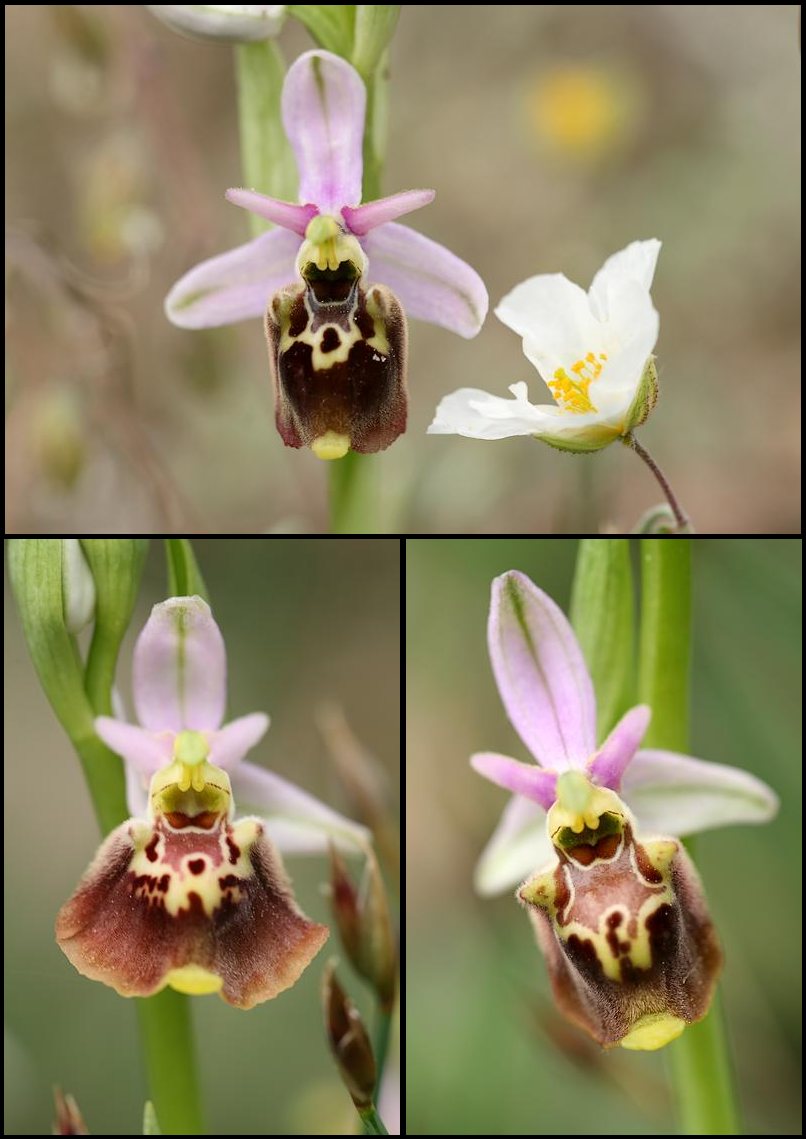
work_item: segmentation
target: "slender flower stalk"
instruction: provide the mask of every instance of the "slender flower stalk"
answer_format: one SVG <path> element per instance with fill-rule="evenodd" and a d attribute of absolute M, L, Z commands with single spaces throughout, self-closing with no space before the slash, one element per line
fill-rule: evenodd
<path fill-rule="evenodd" d="M 646 464 L 658 482 L 667 500 L 675 518 L 678 533 L 691 533 L 691 528 L 689 519 L 677 499 L 668 480 L 648 451 L 637 440 L 634 433 L 630 432 L 624 439 L 624 443 L 634 451 Z"/>
<path fill-rule="evenodd" d="M 639 690 L 642 698 L 652 701 L 655 714 L 648 733 L 651 745 L 686 749 L 688 739 L 691 606 L 691 553 L 689 540 L 642 539 L 641 546 L 642 590 L 641 630 L 639 660 Z M 683 1133 L 692 1135 L 739 1134 L 738 1115 L 722 1009 L 717 998 L 704 1020 L 693 1026 L 671 1047 L 670 1059 Z"/>

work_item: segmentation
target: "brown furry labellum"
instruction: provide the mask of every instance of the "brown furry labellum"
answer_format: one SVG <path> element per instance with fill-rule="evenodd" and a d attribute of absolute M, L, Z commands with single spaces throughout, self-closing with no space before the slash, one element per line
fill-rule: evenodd
<path fill-rule="evenodd" d="M 696 871 L 680 842 L 670 837 L 636 839 L 634 817 L 614 792 L 595 787 L 577 772 L 558 779 L 558 801 L 548 813 L 548 826 L 557 857 L 554 864 L 537 872 L 519 887 L 518 898 L 527 907 L 548 966 L 554 997 L 561 1011 L 605 1048 L 617 1044 L 634 1049 L 656 1049 L 676 1038 L 688 1024 L 702 1018 L 708 1011 L 723 958 Z"/>

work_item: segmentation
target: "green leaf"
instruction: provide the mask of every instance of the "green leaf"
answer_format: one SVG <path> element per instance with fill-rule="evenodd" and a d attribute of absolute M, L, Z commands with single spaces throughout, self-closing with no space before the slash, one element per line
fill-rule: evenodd
<path fill-rule="evenodd" d="M 305 25 L 322 48 L 332 51 L 346 59 L 350 58 L 353 43 L 356 11 L 356 5 L 292 5 L 288 7 L 289 13 Z"/>
<path fill-rule="evenodd" d="M 168 586 L 169 596 L 180 597 L 200 596 L 209 603 L 208 591 L 194 555 L 191 543 L 188 539 L 165 539 L 168 571 Z"/>
<path fill-rule="evenodd" d="M 149 542 L 144 539 L 81 539 L 81 546 L 94 578 L 96 594 L 95 625 L 86 665 L 85 688 L 94 712 L 101 715 L 112 715 L 111 695 L 120 647 L 130 623 L 139 588 Z"/>
<path fill-rule="evenodd" d="M 392 39 L 400 13 L 400 6 L 372 5 L 360 5 L 356 7 L 354 40 L 350 61 L 366 81 L 374 75 Z"/>
<path fill-rule="evenodd" d="M 595 538 L 582 540 L 579 547 L 571 599 L 570 616 L 594 683 L 597 702 L 597 734 L 599 743 L 603 740 L 621 716 L 634 702 L 634 653 L 633 586 L 628 539 Z"/>

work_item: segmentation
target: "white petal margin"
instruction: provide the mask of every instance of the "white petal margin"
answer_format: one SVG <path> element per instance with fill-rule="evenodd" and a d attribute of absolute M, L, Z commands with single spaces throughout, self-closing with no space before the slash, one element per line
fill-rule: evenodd
<path fill-rule="evenodd" d="M 278 775 L 256 765 L 244 762 L 230 772 L 236 811 L 239 816 L 252 811 L 262 817 L 266 823 L 269 836 L 283 853 L 317 854 L 327 851 L 329 841 L 348 853 L 366 849 L 372 839 L 367 828 L 343 816 L 301 788 Z"/>
<path fill-rule="evenodd" d="M 585 429 L 594 426 L 606 426 L 613 419 L 614 432 L 626 407 L 619 407 L 613 416 L 606 417 L 599 413 L 568 413 L 554 405 L 534 405 L 529 402 L 527 383 L 519 382 L 508 387 L 515 399 L 498 397 L 478 389 L 461 389 L 443 398 L 438 406 L 434 419 L 427 430 L 428 434 L 458 434 L 469 438 L 495 440 L 510 437 L 530 435 L 537 437 L 544 435 L 573 438 L 585 434 Z"/>
<path fill-rule="evenodd" d="M 767 822 L 776 815 L 779 804 L 778 796 L 763 781 L 743 770 L 660 750 L 640 750 L 624 772 L 621 794 L 635 815 L 642 831 L 681 837 L 718 826 Z"/>
<path fill-rule="evenodd" d="M 618 291 L 626 281 L 636 282 L 647 294 L 651 288 L 662 243 L 656 239 L 633 242 L 624 249 L 610 256 L 594 277 L 589 293 L 591 306 L 599 319 L 609 319 L 611 296 Z"/>
<path fill-rule="evenodd" d="M 427 430 L 427 434 L 459 434 L 470 438 L 494 440 L 513 436 L 534 435 L 546 426 L 546 416 L 527 400 L 527 384 L 517 383 L 509 387 L 515 399 L 509 400 L 491 395 L 483 390 L 470 388 L 460 389 L 444 397 L 438 405 L 434 419 Z"/>
<path fill-rule="evenodd" d="M 538 804 L 516 794 L 510 800 L 497 827 L 480 858 L 474 874 L 474 884 L 478 893 L 485 896 L 500 894 L 519 885 L 524 879 L 551 859 L 553 850 L 546 831 L 546 813 Z"/>

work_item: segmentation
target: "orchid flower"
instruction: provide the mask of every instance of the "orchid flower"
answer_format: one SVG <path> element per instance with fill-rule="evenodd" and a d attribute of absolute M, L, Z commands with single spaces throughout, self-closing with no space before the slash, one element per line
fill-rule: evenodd
<path fill-rule="evenodd" d="M 90 978 L 104 981 L 123 995 L 147 996 L 168 985 L 188 993 L 219 992 L 227 1002 L 247 1008 L 291 986 L 327 938 L 327 928 L 308 921 L 297 908 L 278 850 L 303 853 L 326 850 L 329 840 L 351 850 L 366 848 L 368 832 L 291 783 L 242 759 L 268 729 L 268 717 L 256 712 L 224 724 L 226 660 L 223 639 L 206 603 L 199 597 L 175 597 L 155 607 L 135 646 L 133 673 L 134 703 L 141 726 L 104 716 L 96 720 L 97 735 L 125 760 L 129 806 L 134 816 L 108 835 L 72 898 L 63 906 L 57 921 L 57 941 L 77 969 Z M 262 817 L 234 819 L 233 787 L 239 800 L 259 809 Z"/>
<path fill-rule="evenodd" d="M 539 275 L 520 284 L 504 297 L 495 311 L 500 320 L 523 338 L 523 352 L 545 381 L 556 403 L 550 405 L 529 403 L 527 384 L 521 381 L 508 387 L 514 398 L 508 400 L 477 389 L 461 389 L 443 398 L 428 430 L 429 434 L 458 434 L 477 439 L 497 439 L 528 434 L 560 449 L 580 452 L 597 450 L 628 434 L 645 421 L 657 398 L 657 378 L 652 354 L 658 337 L 659 318 L 649 295 L 661 243 L 655 239 L 634 242 L 606 260 L 587 292 L 561 274 Z"/>
<path fill-rule="evenodd" d="M 277 426 L 287 446 L 311 445 L 322 458 L 340 457 L 348 450 L 377 450 L 389 445 L 405 427 L 405 323 L 401 310 L 469 338 L 477 334 L 487 313 L 488 297 L 478 273 L 441 245 L 394 220 L 433 201 L 433 190 L 410 190 L 361 205 L 362 149 L 367 94 L 359 73 L 342 59 L 326 51 L 311 51 L 299 57 L 288 71 L 282 95 L 283 123 L 298 164 L 300 205 L 281 201 L 247 189 L 228 189 L 227 200 L 265 218 L 277 227 L 248 243 L 196 266 L 178 281 L 165 300 L 170 321 L 184 328 L 204 328 L 268 314 L 268 329 L 277 400 Z M 363 373 L 373 363 L 373 376 Z M 285 359 L 293 348 L 297 358 Z"/>
<path fill-rule="evenodd" d="M 777 797 L 761 780 L 741 770 L 658 749 L 640 749 L 652 712 L 645 704 L 629 710 L 597 747 L 595 694 L 579 643 L 561 609 L 523 574 L 512 571 L 494 580 L 488 632 L 493 672 L 509 719 L 537 763 L 530 765 L 496 753 L 477 753 L 469 761 L 477 772 L 514 794 L 480 861 L 475 880 L 480 893 L 495 894 L 523 880 L 516 895 L 528 910 L 547 960 L 556 1000 L 566 1014 L 602 1044 L 644 1048 L 660 1047 L 706 1013 L 722 958 L 697 875 L 678 838 L 723 824 L 767 822 L 777 811 Z"/>

